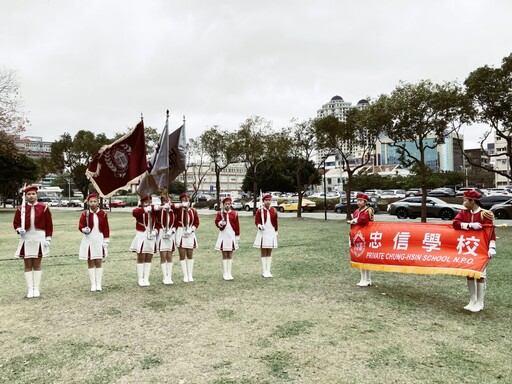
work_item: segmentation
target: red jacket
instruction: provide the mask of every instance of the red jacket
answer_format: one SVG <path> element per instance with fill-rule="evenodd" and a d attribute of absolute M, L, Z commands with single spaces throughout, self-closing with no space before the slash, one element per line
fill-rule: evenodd
<path fill-rule="evenodd" d="M 264 225 L 267 220 L 267 215 L 271 214 L 270 215 L 270 219 L 271 223 L 275 230 L 276 231 L 278 231 L 278 219 L 277 212 L 274 207 L 270 207 L 268 210 L 264 208 L 259 208 L 256 213 L 255 218 L 255 225 L 260 225 L 260 224 Z M 263 223 L 262 220 L 262 210 L 263 212 Z"/>
<path fill-rule="evenodd" d="M 185 227 L 185 218 L 188 211 L 188 218 L 186 221 L 189 227 L 194 226 L 198 229 L 199 224 L 199 220 L 197 212 L 194 208 L 189 208 L 181 207 L 174 210 L 176 217 L 174 224 L 175 228 L 181 227 Z"/>
<path fill-rule="evenodd" d="M 479 209 L 476 213 L 474 213 L 468 209 L 463 209 L 457 214 L 453 220 L 452 227 L 459 230 L 462 229 L 461 223 L 473 223 L 478 222 L 484 225 L 493 225 L 494 216 L 492 212 L 483 209 Z M 495 231 L 492 231 L 491 236 L 489 240 L 496 240 Z"/>
<path fill-rule="evenodd" d="M 53 233 L 53 225 L 51 213 L 49 208 L 45 203 L 38 202 L 34 205 L 35 213 L 35 220 L 34 224 L 36 230 L 44 230 L 46 237 L 51 237 Z M 25 230 L 30 230 L 30 219 L 31 205 L 28 203 L 26 203 L 25 210 Z M 21 227 L 21 206 L 16 210 L 13 222 L 14 229 L 17 229 Z"/>
<path fill-rule="evenodd" d="M 163 209 L 157 212 L 156 211 L 157 221 L 157 227 L 155 228 L 159 229 L 167 227 L 170 228 L 174 227 L 174 224 L 176 220 L 176 217 L 174 211 L 174 204 L 171 204 L 171 210 L 167 211 Z"/>
<path fill-rule="evenodd" d="M 94 226 L 94 215 L 97 215 L 98 221 L 99 230 L 103 235 L 104 238 L 109 238 L 109 224 L 107 214 L 105 211 L 99 209 L 94 213 L 89 210 L 83 211 L 80 217 L 79 222 L 78 228 L 81 233 L 83 228 L 88 227 L 92 230 Z M 87 212 L 89 212 L 89 222 L 87 226 Z"/>
<path fill-rule="evenodd" d="M 231 226 L 235 232 L 235 236 L 239 236 L 240 234 L 240 228 L 238 215 L 236 211 L 232 210 L 228 211 L 230 212 L 223 211 L 224 216 L 224 220 L 228 222 L 228 217 Z M 219 223 L 222 219 L 222 215 L 220 210 L 219 212 L 217 212 L 215 220 L 215 224 L 220 230 L 224 230 L 226 226 L 220 227 Z"/>
<path fill-rule="evenodd" d="M 362 209 L 358 208 L 353 214 L 353 218 L 357 218 L 357 225 L 365 225 L 369 222 L 374 220 L 374 213 L 372 208 L 370 207 L 366 207 Z"/>
<path fill-rule="evenodd" d="M 146 227 L 149 226 L 150 217 L 151 219 L 151 223 L 150 230 L 156 229 L 157 223 L 157 213 L 151 204 L 152 211 L 148 213 L 144 211 L 145 207 L 137 207 L 132 211 L 132 215 L 136 218 L 136 230 L 142 232 L 146 231 Z"/>

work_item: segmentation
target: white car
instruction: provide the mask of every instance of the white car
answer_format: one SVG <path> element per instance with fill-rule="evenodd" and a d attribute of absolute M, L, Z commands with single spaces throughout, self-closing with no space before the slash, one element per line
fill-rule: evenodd
<path fill-rule="evenodd" d="M 250 201 L 244 204 L 244 209 L 245 211 L 249 211 L 253 210 L 254 202 L 253 200 Z M 272 199 L 271 202 L 271 206 L 277 209 L 278 209 L 279 205 L 278 206 L 278 201 L 274 199 Z M 261 208 L 261 204 L 259 200 L 259 199 L 256 201 L 257 205 L 257 209 L 260 208 Z"/>
<path fill-rule="evenodd" d="M 60 204 L 61 203 L 57 200 L 51 200 L 49 205 L 52 207 L 58 207 Z"/>
<path fill-rule="evenodd" d="M 405 198 L 405 190 L 401 189 L 390 189 L 388 190 L 383 190 L 381 196 L 380 194 L 380 199 L 396 199 Z"/>

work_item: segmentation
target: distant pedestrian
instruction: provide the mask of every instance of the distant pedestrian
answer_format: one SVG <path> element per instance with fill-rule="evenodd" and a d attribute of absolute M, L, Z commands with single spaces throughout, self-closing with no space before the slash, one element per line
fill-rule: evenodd
<path fill-rule="evenodd" d="M 82 213 L 79 220 L 78 228 L 83 234 L 82 240 L 80 245 L 79 256 L 79 260 L 86 260 L 88 265 L 88 271 L 91 287 L 91 292 L 102 291 L 102 282 L 103 272 L 102 261 L 108 254 L 108 249 L 110 233 L 107 213 L 99 208 L 99 198 L 97 194 L 93 193 L 88 195 L 86 201 L 90 207 Z"/>
<path fill-rule="evenodd" d="M 153 197 L 144 195 L 141 199 L 140 205 L 133 210 L 132 214 L 136 220 L 136 234 L 130 246 L 130 251 L 137 253 L 137 274 L 139 286 L 150 286 L 149 280 L 153 256 L 156 252 L 157 224 L 157 215 L 154 207 L 151 203 Z"/>
<path fill-rule="evenodd" d="M 40 297 L 40 286 L 42 275 L 42 258 L 48 256 L 53 230 L 53 223 L 51 213 L 49 207 L 45 204 L 37 201 L 38 186 L 28 186 L 23 191 L 24 197 L 22 205 L 18 207 L 14 215 L 13 226 L 16 231 L 20 236 L 19 244 L 14 255 L 24 260 L 24 274 L 28 290 L 27 294 L 27 298 L 35 298 Z"/>
<path fill-rule="evenodd" d="M 274 248 L 278 248 L 278 243 L 277 239 L 278 235 L 278 215 L 276 209 L 271 206 L 272 196 L 271 194 L 265 194 L 263 197 L 263 206 L 257 210 L 255 217 L 255 224 L 258 230 L 253 247 L 260 248 L 261 261 L 263 273 L 263 277 L 268 278 L 274 277 L 271 273 L 272 251 Z"/>
<path fill-rule="evenodd" d="M 181 206 L 175 210 L 176 218 L 175 222 L 176 234 L 176 245 L 178 248 L 180 262 L 183 274 L 183 282 L 193 282 L 193 270 L 194 264 L 193 253 L 194 249 L 198 247 L 198 244 L 195 232 L 199 225 L 199 218 L 196 210 L 190 206 L 190 196 L 184 192 L 180 197 Z"/>
<path fill-rule="evenodd" d="M 232 272 L 233 254 L 234 251 L 239 248 L 240 230 L 239 220 L 237 212 L 231 208 L 232 200 L 229 196 L 222 200 L 222 207 L 216 215 L 215 224 L 219 230 L 219 234 L 214 249 L 222 252 L 223 276 L 224 280 L 233 280 Z"/>
<path fill-rule="evenodd" d="M 374 213 L 373 208 L 367 206 L 368 202 L 370 199 L 368 195 L 364 193 L 358 193 L 356 196 L 358 208 L 354 211 L 352 221 L 351 219 L 348 223 L 353 226 L 366 226 L 370 222 L 374 220 Z M 357 285 L 361 287 L 369 286 L 372 284 L 371 277 L 371 270 L 360 269 L 361 278 Z"/>

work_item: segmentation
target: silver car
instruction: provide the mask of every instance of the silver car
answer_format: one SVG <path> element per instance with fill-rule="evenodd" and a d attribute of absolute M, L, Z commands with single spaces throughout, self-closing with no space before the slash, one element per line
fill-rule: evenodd
<path fill-rule="evenodd" d="M 422 197 L 408 197 L 397 201 L 388 205 L 387 210 L 390 215 L 395 215 L 400 219 L 404 219 L 409 218 L 414 219 L 421 216 Z M 440 199 L 433 197 L 427 197 L 426 204 L 427 217 L 441 218 L 443 220 L 452 220 L 458 212 L 464 208 L 462 205 L 447 203 Z"/>

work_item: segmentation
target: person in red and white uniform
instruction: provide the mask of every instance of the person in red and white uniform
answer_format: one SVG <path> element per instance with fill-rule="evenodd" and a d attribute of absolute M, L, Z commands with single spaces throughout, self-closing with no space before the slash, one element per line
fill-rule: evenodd
<path fill-rule="evenodd" d="M 258 230 L 253 246 L 262 249 L 260 253 L 263 273 L 263 277 L 268 278 L 273 277 L 270 270 L 272 261 L 272 251 L 274 248 L 278 248 L 278 243 L 277 239 L 278 235 L 278 217 L 276 209 L 271 206 L 272 196 L 271 194 L 265 194 L 263 197 L 263 206 L 257 210 L 255 217 L 255 225 L 257 226 Z"/>
<path fill-rule="evenodd" d="M 87 196 L 86 202 L 89 208 L 82 213 L 79 220 L 78 230 L 83 233 L 79 251 L 79 259 L 87 261 L 88 267 L 88 271 L 91 287 L 91 292 L 102 291 L 102 282 L 103 272 L 102 261 L 108 254 L 108 248 L 110 232 L 107 213 L 99 208 L 99 198 L 97 194 L 93 193 Z"/>
<path fill-rule="evenodd" d="M 176 220 L 174 211 L 179 204 L 175 205 L 170 202 L 170 198 L 166 188 L 164 188 L 161 193 L 161 204 L 157 213 L 157 227 L 158 231 L 157 244 L 157 249 L 160 254 L 160 262 L 163 278 L 163 284 L 168 285 L 174 284 L 172 277 L 172 272 L 173 266 L 172 261 L 173 253 L 175 249 L 175 235 L 176 229 L 174 226 Z"/>
<path fill-rule="evenodd" d="M 457 214 L 453 220 L 453 227 L 457 230 L 474 231 L 482 230 L 484 226 L 494 226 L 494 216 L 492 212 L 481 208 L 480 201 L 481 195 L 474 190 L 464 191 L 463 200 L 464 209 Z M 484 303 L 486 271 L 485 268 L 480 279 L 476 279 L 472 277 L 467 277 L 467 284 L 470 295 L 470 302 L 463 308 L 472 312 L 478 312 L 484 309 Z M 492 232 L 489 244 L 488 255 L 491 258 L 496 255 L 496 240 L 495 231 Z"/>
<path fill-rule="evenodd" d="M 219 230 L 219 234 L 215 246 L 215 250 L 222 252 L 223 276 L 224 280 L 233 280 L 232 272 L 233 252 L 239 248 L 240 230 L 239 220 L 237 212 L 233 210 L 231 206 L 233 200 L 229 197 L 225 197 L 222 201 L 223 206 L 216 215 L 215 220 L 215 225 Z"/>
<path fill-rule="evenodd" d="M 133 252 L 137 252 L 137 273 L 139 286 L 150 286 L 149 278 L 151 269 L 152 258 L 156 250 L 156 240 L 158 233 L 156 228 L 157 224 L 157 211 L 151 203 L 153 197 L 144 195 L 141 199 L 140 205 L 133 210 L 132 214 L 136 220 L 136 234 L 129 249 Z"/>
<path fill-rule="evenodd" d="M 14 215 L 13 226 L 16 231 L 20 236 L 19 244 L 14 255 L 24 260 L 24 273 L 28 291 L 27 298 L 34 298 L 40 297 L 40 286 L 42 274 L 41 266 L 43 257 L 49 256 L 49 249 L 53 232 L 53 223 L 51 213 L 49 207 L 45 204 L 37 201 L 38 186 L 28 186 L 23 191 L 25 198 L 25 205 L 18 207 Z"/>
<path fill-rule="evenodd" d="M 356 196 L 358 208 L 354 212 L 352 216 L 352 220 L 348 221 L 349 224 L 353 226 L 366 226 L 369 222 L 374 220 L 374 213 L 373 208 L 366 205 L 370 199 L 368 195 L 363 193 L 358 193 Z M 360 269 L 361 278 L 357 285 L 361 287 L 371 286 L 371 270 Z"/>
<path fill-rule="evenodd" d="M 183 282 L 193 282 L 193 270 L 194 264 L 193 253 L 194 249 L 198 247 L 198 244 L 195 232 L 199 225 L 199 218 L 196 210 L 190 206 L 190 197 L 187 193 L 180 194 L 180 200 L 181 204 L 179 208 L 175 209 L 176 220 L 175 221 L 175 226 L 176 230 L 175 239 L 179 254 L 180 262 L 183 274 Z"/>

